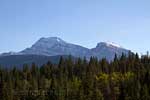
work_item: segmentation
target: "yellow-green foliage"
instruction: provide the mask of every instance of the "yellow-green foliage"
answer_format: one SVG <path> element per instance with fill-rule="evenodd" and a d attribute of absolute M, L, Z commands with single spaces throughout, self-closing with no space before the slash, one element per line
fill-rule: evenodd
<path fill-rule="evenodd" d="M 123 74 L 119 72 L 114 72 L 110 74 L 102 73 L 101 73 L 98 75 L 96 77 L 97 80 L 100 80 L 106 83 L 110 80 L 113 82 L 118 83 L 118 82 L 128 80 L 134 77 L 134 73 L 132 72 L 127 72 Z"/>
<path fill-rule="evenodd" d="M 103 84 L 107 84 L 108 83 L 109 75 L 105 73 L 100 73 L 97 77 L 96 75 L 96 80 L 100 80 L 101 81 L 105 83 Z"/>
<path fill-rule="evenodd" d="M 124 79 L 127 80 L 128 80 L 134 77 L 134 73 L 132 72 L 128 72 L 124 74 Z"/>
<path fill-rule="evenodd" d="M 112 81 L 117 83 L 118 82 L 121 80 L 121 74 L 118 72 L 113 72 L 110 76 Z"/>

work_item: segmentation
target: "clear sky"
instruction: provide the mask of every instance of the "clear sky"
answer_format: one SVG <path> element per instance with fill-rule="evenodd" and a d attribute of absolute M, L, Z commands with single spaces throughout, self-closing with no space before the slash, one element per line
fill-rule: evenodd
<path fill-rule="evenodd" d="M 37 40 L 42 37 L 48 37 L 55 36 L 59 37 L 68 42 L 79 44 L 86 47 L 90 48 L 95 47 L 98 42 L 105 41 L 109 41 L 117 43 L 124 47 L 140 53 L 145 53 L 146 51 L 150 51 L 150 0 L 0 0 L 0 52 L 17 51 L 23 50 L 23 49 L 31 46 Z"/>

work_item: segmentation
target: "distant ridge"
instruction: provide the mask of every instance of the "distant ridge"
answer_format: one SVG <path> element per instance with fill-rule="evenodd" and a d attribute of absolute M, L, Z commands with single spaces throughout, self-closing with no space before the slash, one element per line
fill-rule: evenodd
<path fill-rule="evenodd" d="M 31 64 L 34 63 L 39 66 L 43 66 L 42 65 L 47 63 L 49 61 L 54 64 L 58 64 L 61 57 L 65 58 L 63 59 L 70 57 L 66 55 L 56 56 L 51 56 L 37 55 L 10 55 L 8 56 L 1 56 L 0 59 L 0 65 L 3 67 L 8 67 L 6 68 L 15 67 L 19 68 L 21 67 L 25 64 L 28 64 L 29 66 L 33 65 Z M 73 56 L 72 59 L 75 59 Z"/>
<path fill-rule="evenodd" d="M 82 57 L 80 58 L 86 57 L 88 60 L 91 56 L 98 57 L 96 58 L 100 59 L 105 57 L 107 60 L 111 60 L 113 59 L 115 54 L 119 55 L 118 56 L 122 54 L 122 53 L 127 54 L 131 50 L 128 50 L 117 44 L 113 42 L 102 42 L 98 43 L 96 47 L 91 49 L 78 45 L 77 45 L 70 43 L 67 42 L 58 37 L 47 37 L 49 38 L 42 37 L 29 48 L 27 48 L 19 52 L 10 52 L 1 54 L 1 56 L 16 55 L 41 55 L 48 56 L 65 55 L 71 55 L 77 57 Z"/>
<path fill-rule="evenodd" d="M 119 45 L 112 42 L 102 42 L 98 43 L 96 47 L 91 49 L 78 45 L 72 44 L 65 41 L 60 38 L 56 37 L 49 37 L 47 38 L 42 38 L 40 39 L 34 44 L 29 48 L 26 49 L 18 53 L 23 54 L 27 54 L 44 55 L 48 56 L 63 55 L 71 55 L 77 57 L 82 57 L 80 58 L 86 57 L 88 59 L 92 56 L 97 57 L 99 59 L 104 58 L 104 57 L 109 60 L 111 60 L 113 59 L 115 54 L 119 55 L 123 54 L 121 53 L 128 54 L 129 50 L 126 49 Z"/>
<path fill-rule="evenodd" d="M 97 57 L 99 59 L 105 58 L 109 61 L 113 60 L 115 55 L 115 54 L 119 56 L 123 54 L 121 53 L 128 54 L 130 50 L 128 50 L 119 45 L 112 42 L 101 42 L 96 44 L 98 45 L 94 48 L 90 49 L 79 45 L 74 45 L 76 44 L 69 43 L 65 41 L 60 38 L 56 37 L 52 37 L 44 38 L 45 37 L 41 38 L 36 42 L 29 48 L 27 48 L 19 52 L 12 52 L 4 53 L 0 55 L 0 64 L 4 63 L 2 62 L 7 62 L 7 59 L 8 57 L 10 62 L 12 58 L 13 62 L 14 61 L 13 57 L 20 57 L 22 60 L 21 56 L 23 57 L 27 57 L 31 59 L 31 58 L 35 59 L 32 61 L 36 62 L 36 60 L 38 57 L 46 57 L 50 58 L 49 57 L 53 56 L 53 57 L 49 59 L 53 60 L 51 59 L 55 56 L 68 55 L 72 55 L 74 57 L 78 57 L 82 58 L 87 57 L 85 58 L 90 59 L 91 55 L 93 57 Z M 19 63 L 24 63 L 23 60 Z M 36 59 L 34 57 L 37 57 Z M 46 62 L 48 60 L 47 58 Z M 29 59 L 24 59 L 27 60 Z M 29 57 L 30 56 L 32 57 Z M 4 59 L 6 60 L 3 60 Z M 40 61 L 39 62 L 40 64 Z"/>

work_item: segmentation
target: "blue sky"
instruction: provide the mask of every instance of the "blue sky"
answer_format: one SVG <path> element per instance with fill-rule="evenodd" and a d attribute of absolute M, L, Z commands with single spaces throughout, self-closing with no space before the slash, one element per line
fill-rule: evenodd
<path fill-rule="evenodd" d="M 68 42 L 79 44 L 86 47 L 90 48 L 95 47 L 98 42 L 105 41 L 109 41 L 117 43 L 124 47 L 140 53 L 145 53 L 146 51 L 150 51 L 150 11 L 150 0 L 0 0 L 0 52 L 17 51 L 23 50 L 24 48 L 29 47 L 34 43 L 41 37 L 46 37 L 57 36 Z"/>

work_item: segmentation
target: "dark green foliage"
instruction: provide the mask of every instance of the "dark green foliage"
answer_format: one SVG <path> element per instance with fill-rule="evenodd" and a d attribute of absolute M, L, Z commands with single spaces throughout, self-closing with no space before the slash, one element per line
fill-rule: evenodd
<path fill-rule="evenodd" d="M 34 62 L 31 66 L 27 65 L 23 65 L 22 69 L 13 68 L 11 69 L 3 69 L 6 66 L 0 67 L 0 100 L 150 100 L 150 59 L 148 55 L 139 58 L 138 54 L 129 53 L 128 56 L 123 55 L 119 58 L 120 57 L 115 56 L 114 61 L 108 62 L 105 58 L 99 61 L 93 57 L 90 58 L 90 62 L 85 59 L 72 60 L 71 56 L 66 59 L 65 60 L 62 56 L 58 65 L 49 62 L 46 64 L 41 66 L 37 66 Z"/>

